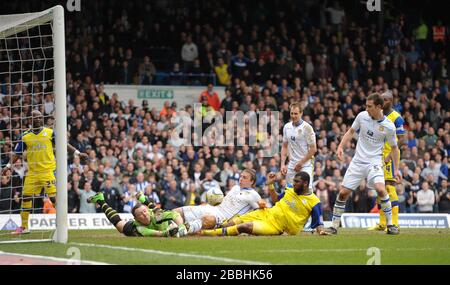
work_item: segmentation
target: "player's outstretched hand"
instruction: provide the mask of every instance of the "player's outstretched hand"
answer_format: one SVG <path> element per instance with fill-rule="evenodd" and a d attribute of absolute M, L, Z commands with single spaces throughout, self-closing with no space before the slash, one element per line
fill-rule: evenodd
<path fill-rule="evenodd" d="M 281 174 L 285 176 L 287 173 L 287 166 L 285 165 L 284 164 L 281 168 Z"/>
<path fill-rule="evenodd" d="M 294 168 L 295 173 L 296 172 L 300 172 L 301 169 L 303 164 L 300 160 L 299 162 L 297 162 Z"/>
<path fill-rule="evenodd" d="M 267 176 L 267 184 L 272 184 L 276 181 L 277 175 L 276 173 L 272 172 L 270 172 Z"/>
<path fill-rule="evenodd" d="M 397 183 L 401 183 L 402 181 L 402 176 L 400 172 L 399 171 L 395 171 L 394 176 L 395 174 L 395 178 Z"/>
<path fill-rule="evenodd" d="M 259 208 L 260 209 L 267 208 L 267 202 L 265 200 L 261 199 L 257 201 Z"/>
<path fill-rule="evenodd" d="M 84 161 L 88 159 L 89 158 L 88 154 L 81 152 L 80 151 L 79 155 L 82 161 L 83 160 Z"/>
<path fill-rule="evenodd" d="M 316 232 L 320 235 L 331 235 L 331 234 L 327 232 L 323 226 L 320 226 L 316 228 Z"/>

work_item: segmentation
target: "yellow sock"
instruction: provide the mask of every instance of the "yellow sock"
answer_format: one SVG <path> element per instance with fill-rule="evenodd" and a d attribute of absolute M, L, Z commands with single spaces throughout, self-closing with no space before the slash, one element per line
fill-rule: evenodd
<path fill-rule="evenodd" d="M 396 191 L 396 187 L 392 185 L 386 185 L 386 189 L 389 195 L 392 206 L 392 223 L 397 226 L 399 225 L 398 220 L 399 207 L 398 206 L 398 196 Z"/>
<path fill-rule="evenodd" d="M 203 230 L 201 231 L 201 235 L 208 236 L 221 236 L 222 234 L 223 228 L 216 228 L 218 229 L 208 230 Z"/>
<path fill-rule="evenodd" d="M 201 235 L 208 236 L 234 236 L 239 235 L 239 232 L 237 228 L 237 225 L 233 225 L 235 226 L 232 226 L 224 228 L 219 228 L 211 230 L 203 230 L 201 233 Z"/>
<path fill-rule="evenodd" d="M 32 201 L 30 200 L 28 201 L 22 201 L 22 209 L 20 214 L 21 218 L 21 226 L 26 229 L 28 229 L 28 227 L 29 215 L 32 208 Z"/>
<path fill-rule="evenodd" d="M 392 209 L 392 221 L 393 225 L 397 226 L 398 228 L 399 224 L 399 206 L 393 206 Z"/>
<path fill-rule="evenodd" d="M 384 211 L 381 209 L 380 208 L 379 215 L 380 219 L 379 222 L 380 226 L 385 228 L 386 226 L 386 219 Z"/>
<path fill-rule="evenodd" d="M 225 235 L 230 236 L 234 236 L 239 235 L 239 232 L 237 228 L 237 225 L 236 225 L 229 227 L 225 228 Z"/>

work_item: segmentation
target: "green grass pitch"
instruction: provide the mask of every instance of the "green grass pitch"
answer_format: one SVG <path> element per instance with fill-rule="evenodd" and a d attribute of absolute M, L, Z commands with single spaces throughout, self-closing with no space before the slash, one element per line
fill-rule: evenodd
<path fill-rule="evenodd" d="M 130 238 L 121 235 L 114 230 L 75 230 L 69 231 L 69 242 L 65 245 L 53 243 L 36 243 L 0 244 L 0 251 L 67 258 L 71 257 L 68 253 L 70 247 L 77 247 L 80 251 L 82 260 L 86 260 L 116 264 L 186 265 L 199 264 L 205 265 L 214 264 L 228 264 L 232 265 L 249 264 L 345 264 L 365 265 L 373 255 L 368 248 L 379 248 L 380 263 L 384 265 L 391 264 L 450 264 L 450 229 L 402 229 L 399 236 L 391 236 L 381 232 L 372 232 L 362 229 L 341 229 L 338 236 L 319 236 L 308 233 L 302 233 L 297 236 L 269 236 L 207 237 L 166 238 Z"/>

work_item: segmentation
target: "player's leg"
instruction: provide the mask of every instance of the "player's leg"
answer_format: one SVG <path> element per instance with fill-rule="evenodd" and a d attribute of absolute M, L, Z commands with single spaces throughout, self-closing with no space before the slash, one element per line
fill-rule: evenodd
<path fill-rule="evenodd" d="M 359 186 L 362 180 L 366 175 L 366 169 L 361 165 L 351 162 L 347 170 L 342 183 L 341 188 L 337 197 L 333 208 L 332 225 L 327 231 L 332 234 L 337 234 L 337 230 L 340 225 L 342 215 L 345 211 L 346 202 L 351 193 Z"/>
<path fill-rule="evenodd" d="M 399 234 L 398 227 L 393 225 L 392 222 L 392 205 L 390 199 L 390 198 L 387 192 L 383 181 L 382 183 L 379 182 L 374 184 L 377 192 L 380 197 L 381 212 L 382 211 L 384 212 L 387 229 L 387 233 L 390 234 Z"/>
<path fill-rule="evenodd" d="M 381 211 L 384 212 L 387 229 L 387 234 L 398 234 L 398 228 L 392 224 L 392 205 L 387 191 L 385 185 L 385 180 L 383 171 L 381 167 L 377 165 L 372 165 L 369 169 L 369 173 L 367 178 L 369 186 L 375 188 L 380 199 Z"/>
<path fill-rule="evenodd" d="M 238 229 L 238 225 L 248 223 L 252 223 L 252 222 L 264 219 L 267 209 L 262 209 L 249 212 L 248 213 L 238 217 L 235 217 L 228 221 L 221 227 L 216 229 L 210 230 L 205 230 L 201 231 L 201 235 L 211 236 L 234 235 L 238 235 L 239 233 Z"/>
<path fill-rule="evenodd" d="M 381 197 L 377 196 L 376 201 L 379 212 L 379 222 L 377 223 L 373 226 L 368 228 L 369 231 L 384 231 L 386 228 L 385 217 L 384 213 L 381 209 L 380 198 Z"/>
<path fill-rule="evenodd" d="M 53 173 L 50 174 L 46 176 L 48 177 L 44 177 L 44 191 L 45 193 L 49 198 L 54 207 L 56 208 L 56 179 Z"/>
<path fill-rule="evenodd" d="M 22 197 L 21 210 L 20 214 L 21 220 L 21 226 L 16 229 L 12 234 L 17 235 L 29 233 L 29 226 L 28 228 L 29 220 L 29 216 L 32 211 L 32 204 L 33 204 L 32 200 L 34 194 L 38 194 L 42 191 L 38 184 L 37 186 L 37 181 L 34 177 L 30 176 L 26 176 L 25 178 Z"/>
<path fill-rule="evenodd" d="M 395 183 L 389 181 L 389 182 L 386 183 L 386 189 L 390 198 L 391 203 L 392 207 L 392 224 L 397 227 L 399 227 L 399 202 L 398 195 L 397 195 Z"/>
<path fill-rule="evenodd" d="M 288 184 L 292 185 L 293 183 L 293 179 L 296 173 L 295 173 L 294 169 L 290 169 L 288 168 L 285 179 L 286 180 L 286 184 Z"/>
<path fill-rule="evenodd" d="M 313 185 L 314 169 L 312 165 L 311 166 L 303 167 L 302 167 L 301 171 L 307 172 L 310 176 L 311 178 L 309 184 L 309 188 L 312 193 L 313 191 Z"/>
<path fill-rule="evenodd" d="M 89 203 L 95 203 L 99 205 L 101 209 L 104 213 L 109 221 L 114 225 L 119 232 L 123 233 L 123 228 L 125 224 L 121 219 L 119 215 L 116 210 L 112 209 L 105 201 L 103 194 L 103 193 L 99 192 L 92 196 L 87 199 L 88 204 Z"/>
<path fill-rule="evenodd" d="M 384 172 L 384 176 L 386 184 L 386 189 L 390 198 L 392 206 L 392 220 L 394 225 L 398 226 L 398 213 L 399 209 L 398 204 L 398 197 L 396 191 L 395 184 L 395 180 L 393 174 L 393 165 L 391 160 L 389 163 L 385 164 L 383 168 Z M 386 230 L 386 218 L 384 213 L 381 209 L 380 197 L 378 195 L 377 200 L 377 204 L 379 211 L 380 209 L 379 216 L 379 222 L 368 230 L 382 230 L 380 231 Z"/>
<path fill-rule="evenodd" d="M 202 206 L 187 206 L 176 209 L 179 214 L 180 212 L 184 221 L 189 234 L 194 234 L 198 232 L 202 229 L 203 225 L 203 217 L 210 217 L 205 219 L 205 224 L 206 222 L 208 227 L 210 223 L 216 224 L 216 208 L 212 206 L 208 205 Z M 214 222 L 211 220 L 214 219 Z"/>

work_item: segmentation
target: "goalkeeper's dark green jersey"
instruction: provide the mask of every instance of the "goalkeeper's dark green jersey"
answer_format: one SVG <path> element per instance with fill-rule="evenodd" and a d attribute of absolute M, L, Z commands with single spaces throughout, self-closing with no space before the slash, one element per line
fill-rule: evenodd
<path fill-rule="evenodd" d="M 179 214 L 173 211 L 166 211 L 157 208 L 153 209 L 148 209 L 149 214 L 150 218 L 150 225 L 143 225 L 137 221 L 131 221 L 127 222 L 124 228 L 123 233 L 128 236 L 155 236 L 157 231 L 166 231 L 174 220 L 179 217 Z"/>

